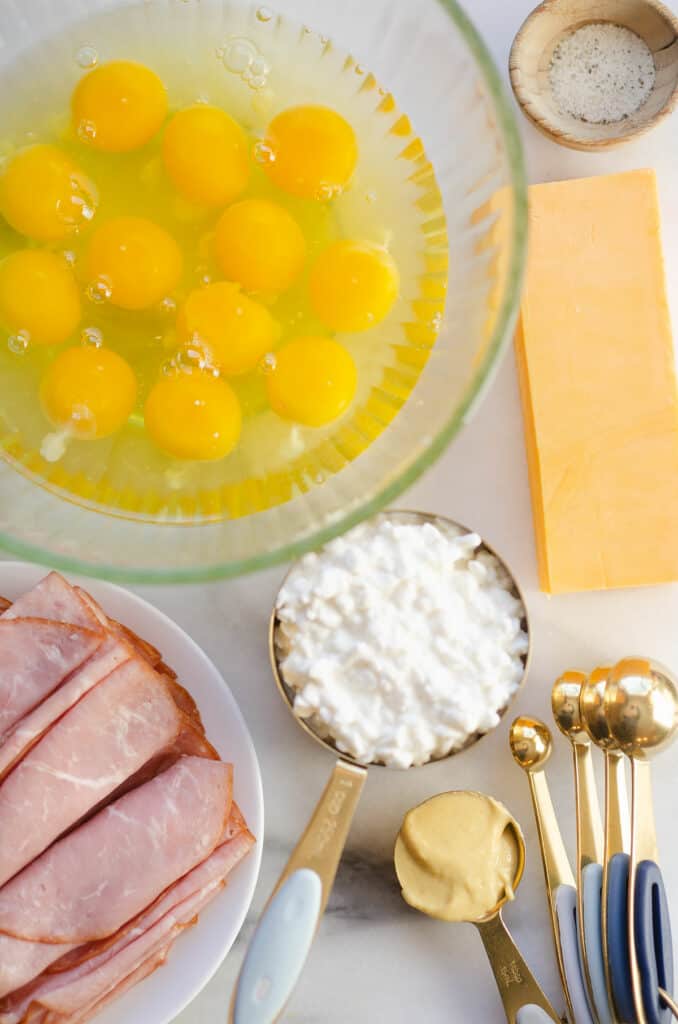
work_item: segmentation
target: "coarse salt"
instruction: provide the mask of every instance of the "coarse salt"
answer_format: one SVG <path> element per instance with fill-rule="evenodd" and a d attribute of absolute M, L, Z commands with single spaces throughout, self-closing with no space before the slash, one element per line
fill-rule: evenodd
<path fill-rule="evenodd" d="M 276 653 L 284 682 L 294 691 L 294 712 L 322 736 L 332 738 L 338 748 L 365 764 L 376 761 L 403 769 L 460 748 L 471 736 L 491 730 L 522 679 L 528 640 L 522 626 L 524 607 L 512 591 L 512 582 L 497 559 L 482 548 L 480 536 L 451 527 L 383 516 L 361 525 L 315 554 L 307 555 L 293 568 L 280 592 L 277 607 Z"/>
<path fill-rule="evenodd" d="M 653 55 L 645 41 L 626 27 L 610 23 L 593 23 L 580 27 L 560 41 L 554 50 L 549 69 L 549 82 L 555 102 L 560 111 L 587 122 L 599 124 L 614 123 L 629 117 L 643 105 L 653 89 L 656 73 Z"/>

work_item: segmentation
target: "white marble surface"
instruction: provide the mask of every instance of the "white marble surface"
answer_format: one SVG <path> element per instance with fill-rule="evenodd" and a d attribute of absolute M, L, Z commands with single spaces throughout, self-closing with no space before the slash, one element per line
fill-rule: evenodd
<path fill-rule="evenodd" d="M 302 980 L 285 1017 L 292 1024 L 359 1024 L 365 1022 L 447 1024 L 451 1021 L 500 1022 L 504 1017 L 480 943 L 471 926 L 437 924 L 404 907 L 395 884 L 391 858 L 394 838 L 405 810 L 429 795 L 448 788 L 469 787 L 490 792 L 509 806 L 527 833 L 528 867 L 517 900 L 505 915 L 535 971 L 560 1009 L 538 850 L 526 782 L 508 754 L 506 721 L 492 736 L 456 760 L 405 774 L 375 770 L 369 779 L 327 913 Z M 567 666 L 590 666 L 634 652 L 645 652 L 678 667 L 678 587 L 548 598 L 538 591 L 520 410 L 513 359 L 510 351 L 474 420 L 435 467 L 404 499 L 404 506 L 447 514 L 473 526 L 494 543 L 516 570 L 526 589 L 534 636 L 534 662 L 529 681 L 514 709 L 547 717 L 551 680 Z M 231 988 L 251 928 L 329 773 L 331 759 L 302 734 L 280 703 L 267 667 L 266 622 L 282 569 L 231 582 L 208 586 L 137 589 L 189 631 L 221 669 L 237 697 L 250 726 L 260 758 L 266 798 L 267 834 L 261 879 L 248 924 L 222 970 L 197 1000 L 178 1019 L 177 1024 L 216 1024 L 225 1020 Z M 574 153 L 547 142 L 520 117 L 532 182 L 653 165 L 659 171 L 668 274 L 675 324 L 678 320 L 678 123 L 677 114 L 644 140 L 605 155 Z M 678 915 L 678 828 L 675 778 L 678 767 L 678 745 L 656 764 L 655 784 L 660 841 L 669 896 Z M 505 70 L 511 40 L 532 5 L 529 0 L 467 0 L 467 7 L 501 67 Z M 572 848 L 574 836 L 569 748 L 558 738 L 549 778 L 563 830 Z"/>

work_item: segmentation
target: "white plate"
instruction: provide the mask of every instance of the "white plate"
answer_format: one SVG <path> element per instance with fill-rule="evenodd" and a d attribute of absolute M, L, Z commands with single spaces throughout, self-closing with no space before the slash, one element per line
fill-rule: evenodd
<path fill-rule="evenodd" d="M 162 613 L 137 596 L 115 585 L 89 579 L 81 580 L 71 576 L 70 581 L 81 583 L 103 607 L 105 611 L 156 646 L 196 701 L 205 722 L 208 737 L 223 758 L 234 763 L 234 795 L 258 841 L 247 858 L 237 867 L 223 892 L 201 913 L 199 923 L 179 938 L 168 959 L 167 964 L 96 1017 L 97 1024 L 167 1024 L 189 1004 L 212 977 L 229 951 L 243 923 L 251 902 L 258 876 L 262 852 L 264 823 L 262 783 L 256 754 L 245 722 L 232 694 L 215 666 L 187 634 Z M 15 562 L 0 562 L 0 594 L 13 600 L 36 583 L 49 571 L 38 566 Z"/>

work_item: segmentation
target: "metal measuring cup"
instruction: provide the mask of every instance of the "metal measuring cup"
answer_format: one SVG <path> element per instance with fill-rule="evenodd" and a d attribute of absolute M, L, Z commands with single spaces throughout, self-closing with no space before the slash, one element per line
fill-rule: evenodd
<path fill-rule="evenodd" d="M 276 652 L 277 597 L 269 625 L 269 652 L 273 676 L 279 693 L 295 721 L 309 736 L 337 758 L 329 780 L 301 837 L 281 875 L 263 912 L 249 946 L 235 988 L 230 1009 L 229 1024 L 273 1024 L 281 1014 L 299 979 L 328 900 L 353 817 L 370 767 L 388 767 L 376 762 L 363 764 L 339 749 L 330 737 L 318 735 L 308 720 L 298 717 L 293 711 L 294 691 L 285 683 Z M 524 672 L 511 701 L 516 697 L 526 678 L 531 654 L 531 640 L 525 600 L 514 575 L 505 561 L 483 540 L 479 548 L 496 559 L 511 582 L 511 591 L 520 602 L 523 610 L 522 627 L 528 637 L 528 651 L 522 656 Z M 405 523 L 430 523 L 471 533 L 465 526 L 445 517 L 419 512 L 391 511 L 384 514 L 390 519 Z M 485 733 L 470 736 L 462 747 L 427 763 L 450 758 L 474 745 Z M 503 716 L 510 702 L 498 712 Z"/>

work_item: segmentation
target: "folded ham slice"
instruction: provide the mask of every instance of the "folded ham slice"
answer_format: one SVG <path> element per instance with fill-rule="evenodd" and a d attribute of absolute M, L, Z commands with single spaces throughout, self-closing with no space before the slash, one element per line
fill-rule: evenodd
<path fill-rule="evenodd" d="M 19 977 L 24 984 L 74 946 L 108 936 L 154 901 L 161 892 L 211 854 L 223 833 L 231 805 L 232 765 L 202 758 L 186 757 L 162 774 L 111 804 L 75 831 L 65 836 L 0 890 L 0 931 L 20 942 L 18 947 L 7 941 L 0 950 L 0 996 L 12 991 Z M 41 965 L 30 975 L 38 959 Z"/>
<path fill-rule="evenodd" d="M 2 618 L 9 619 L 24 617 L 44 618 L 67 623 L 91 629 L 97 629 L 100 624 L 96 616 L 88 605 L 78 593 L 77 588 L 73 587 L 58 572 L 51 572 L 34 587 L 16 600 L 2 614 Z"/>
<path fill-rule="evenodd" d="M 96 651 L 104 637 L 99 627 L 96 631 L 75 625 L 29 617 L 14 619 L 2 617 L 0 621 L 0 737 L 4 735 L 13 725 L 51 694 L 64 680 Z"/>
<path fill-rule="evenodd" d="M 99 1014 L 105 1007 L 142 981 L 164 964 L 171 949 L 171 943 L 163 949 L 151 956 L 135 971 L 126 978 L 93 1006 L 82 1012 L 70 1018 L 68 1024 L 84 1024 Z M 37 1017 L 31 1024 L 45 1024 L 45 1016 Z"/>
<path fill-rule="evenodd" d="M 230 814 L 218 847 L 208 860 L 199 865 L 183 878 L 178 880 L 158 897 L 156 901 L 136 917 L 127 922 L 115 933 L 105 939 L 82 945 L 68 952 L 47 968 L 47 973 L 68 971 L 95 957 L 133 931 L 138 934 L 168 912 L 176 904 L 215 877 L 213 868 L 223 868 L 224 876 L 247 853 L 255 841 L 238 806 L 233 802 Z M 238 837 L 239 843 L 231 842 Z"/>
<path fill-rule="evenodd" d="M 133 648 L 114 637 L 107 637 L 89 660 L 79 668 L 47 698 L 32 711 L 24 716 L 4 737 L 0 743 L 0 782 L 8 773 L 60 717 L 78 702 L 84 695 L 105 678 L 118 666 L 134 656 Z"/>
<path fill-rule="evenodd" d="M 229 816 L 232 799 L 232 765 L 197 757 L 184 757 L 165 772 L 111 804 L 77 830 L 64 837 L 0 890 L 0 932 L 22 939 L 53 943 L 82 943 L 106 937 L 155 899 L 167 886 L 201 862 L 215 849 Z"/>
<path fill-rule="evenodd" d="M 227 876 L 251 849 L 254 839 L 246 829 L 221 845 L 200 865 L 174 885 L 111 944 L 103 946 L 85 961 L 57 974 L 46 974 L 0 1003 L 0 1024 L 17 1024 L 26 1019 L 43 1020 L 42 1012 L 46 1012 L 43 1024 L 55 1024 L 62 1016 L 70 1020 L 79 1020 L 129 976 L 174 941 L 180 932 L 195 921 L 196 916 L 224 886 Z"/>
<path fill-rule="evenodd" d="M 0 886 L 33 860 L 52 842 L 161 752 L 170 749 L 182 730 L 184 718 L 173 699 L 170 687 L 142 658 L 134 658 L 120 665 L 54 725 L 0 786 L 0 835 L 10 840 L 0 842 Z"/>

